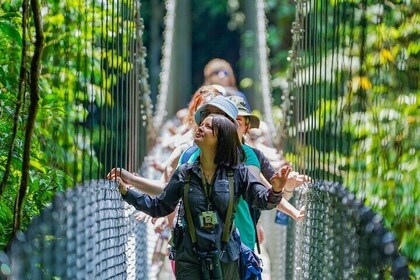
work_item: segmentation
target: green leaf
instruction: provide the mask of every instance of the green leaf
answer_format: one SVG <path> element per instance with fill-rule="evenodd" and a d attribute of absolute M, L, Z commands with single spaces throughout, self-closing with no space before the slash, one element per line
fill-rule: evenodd
<path fill-rule="evenodd" d="M 32 159 L 30 161 L 31 166 L 35 167 L 35 168 L 44 173 L 46 173 L 46 170 L 39 161 Z"/>
<path fill-rule="evenodd" d="M 0 14 L 0 19 L 4 19 L 9 20 L 13 18 L 21 18 L 21 15 L 19 13 L 15 12 L 7 12 L 5 13 L 1 15 Z"/>
<path fill-rule="evenodd" d="M 5 35 L 9 37 L 13 40 L 17 42 L 20 47 L 22 47 L 22 39 L 19 31 L 15 28 L 16 27 L 9 22 L 5 21 L 0 21 L 0 32 L 4 33 Z"/>

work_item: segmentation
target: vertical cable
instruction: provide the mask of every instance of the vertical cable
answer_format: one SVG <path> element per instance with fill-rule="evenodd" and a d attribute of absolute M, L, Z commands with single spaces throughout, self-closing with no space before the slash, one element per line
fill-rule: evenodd
<path fill-rule="evenodd" d="M 363 87 L 362 81 L 365 77 L 365 69 L 364 60 L 365 56 L 366 24 L 366 0 L 361 0 L 362 13 L 360 21 L 359 28 L 361 28 L 360 36 L 359 55 L 360 67 L 358 72 L 358 76 L 359 80 L 358 89 L 356 89 L 356 93 L 358 105 L 356 108 L 357 112 L 356 125 L 356 138 L 357 148 L 355 152 L 356 170 L 357 168 L 355 180 L 358 182 L 358 188 L 362 190 L 364 189 L 364 177 L 362 168 L 363 168 L 360 162 L 360 152 L 364 153 L 364 148 L 363 141 L 365 140 L 361 139 L 362 116 L 364 116 L 365 110 L 366 93 Z"/>
<path fill-rule="evenodd" d="M 129 151 L 132 151 L 131 142 L 132 144 L 131 138 L 134 136 L 131 129 L 132 125 L 132 121 L 133 115 L 132 108 L 133 102 L 132 97 L 133 93 L 132 86 L 132 80 L 133 68 L 130 67 L 134 65 L 132 59 L 132 39 L 133 10 L 129 8 L 134 6 L 131 0 L 129 0 L 127 4 L 126 11 L 127 9 L 126 30 L 128 31 L 126 35 L 126 51 L 127 69 L 128 67 L 125 90 L 127 91 L 127 99 L 126 110 L 127 114 L 126 123 L 126 135 L 125 148 L 124 152 L 126 156 L 126 166 L 129 171 L 133 172 L 131 159 L 132 157 Z"/>
<path fill-rule="evenodd" d="M 312 21 L 312 16 L 311 12 L 312 0 L 308 0 L 306 4 L 305 18 L 306 42 L 306 61 L 305 74 L 307 82 L 306 87 L 306 93 L 308 97 L 305 102 L 308 102 L 307 110 L 306 114 L 308 135 L 307 134 L 308 143 L 307 147 L 308 151 L 308 157 L 306 165 L 308 169 L 307 174 L 313 178 L 313 147 L 314 143 L 313 136 L 314 131 L 313 124 L 313 99 L 314 101 L 313 92 L 311 86 L 313 81 L 311 68 L 313 59 L 312 48 L 313 43 L 312 38 L 313 31 L 311 23 Z"/>
<path fill-rule="evenodd" d="M 64 152 L 63 172 L 64 170 L 63 179 L 63 184 L 65 190 L 67 186 L 67 180 L 66 176 L 71 174 L 70 170 L 70 166 L 68 154 L 70 152 L 68 147 L 71 147 L 71 143 L 69 143 L 70 136 L 68 131 L 71 131 L 71 125 L 69 121 L 69 115 L 71 108 L 69 97 L 70 81 L 69 76 L 70 62 L 69 55 L 70 51 L 69 40 L 69 28 L 70 24 L 69 19 L 70 10 L 66 2 L 65 6 L 65 14 L 68 16 L 65 16 L 64 33 L 67 35 L 63 43 L 64 47 L 64 67 L 63 72 L 64 79 L 63 83 L 65 83 L 64 90 L 64 98 L 65 106 L 64 104 L 66 114 L 63 121 L 63 124 L 65 128 L 65 132 L 63 144 L 65 148 Z"/>
<path fill-rule="evenodd" d="M 115 30 L 116 38 L 114 38 L 116 47 L 115 51 L 116 61 L 115 69 L 116 77 L 116 122 L 117 126 L 116 130 L 117 132 L 116 137 L 115 154 L 116 166 L 120 167 L 124 167 L 123 163 L 122 154 L 122 140 L 124 136 L 123 133 L 123 112 L 122 108 L 123 106 L 124 94 L 121 89 L 123 81 L 121 79 L 122 68 L 122 64 L 123 64 L 121 47 L 122 41 L 122 31 L 120 19 L 122 14 L 121 9 L 121 5 L 122 3 L 118 0 L 116 0 L 116 23 Z"/>
<path fill-rule="evenodd" d="M 90 101 L 90 98 L 88 92 L 88 76 L 87 78 L 88 72 L 88 14 L 88 1 L 84 1 L 84 8 L 83 31 L 81 30 L 84 38 L 83 45 L 83 63 L 82 61 L 83 69 L 82 76 L 80 81 L 82 89 L 83 99 L 80 108 L 82 112 L 82 157 L 81 162 L 82 160 L 81 176 L 82 174 L 81 182 L 84 182 L 86 179 L 86 166 L 88 166 L 86 154 L 87 149 L 88 149 L 86 144 L 87 140 L 87 133 L 86 129 L 87 123 L 87 113 L 85 107 Z"/>
<path fill-rule="evenodd" d="M 340 63 L 344 59 L 339 57 L 339 40 L 340 18 L 340 4 L 335 0 L 333 10 L 333 27 L 334 25 L 332 40 L 333 43 L 332 48 L 332 56 L 331 60 L 333 64 L 336 60 L 338 62 L 331 69 L 331 77 L 330 90 L 333 94 L 333 100 L 335 100 L 333 108 L 334 112 L 331 112 L 330 120 L 333 127 L 331 133 L 334 137 L 334 142 L 332 147 L 333 155 L 332 163 L 333 165 L 333 174 L 332 181 L 336 182 L 339 177 L 338 168 L 337 169 L 338 164 L 337 163 L 340 158 L 338 150 L 337 152 L 339 139 L 343 136 L 337 132 L 337 125 L 340 120 L 338 117 L 338 113 L 340 110 L 340 105 L 338 83 L 338 71 Z"/>
<path fill-rule="evenodd" d="M 131 44 L 133 69 L 131 85 L 132 89 L 132 118 L 131 129 L 132 133 L 131 142 L 132 169 L 139 172 L 139 167 L 137 161 L 138 156 L 139 158 L 139 145 L 136 143 L 140 143 L 137 140 L 139 136 L 137 129 L 139 104 L 138 103 L 138 95 L 140 94 L 137 90 L 136 84 L 138 79 L 137 77 L 138 73 L 138 69 L 137 60 L 138 51 L 136 48 L 136 42 L 140 39 L 136 37 L 137 23 L 137 17 L 140 12 L 140 7 L 137 6 L 137 0 L 133 0 L 134 9 L 132 18 L 133 24 L 133 31 Z"/>
<path fill-rule="evenodd" d="M 89 135 L 89 178 L 90 182 L 93 178 L 93 163 L 94 159 L 93 154 L 94 156 L 93 147 L 93 137 L 94 123 L 93 121 L 95 117 L 94 114 L 94 100 L 98 97 L 94 95 L 95 89 L 94 90 L 95 81 L 94 76 L 95 70 L 94 55 L 95 49 L 94 49 L 96 41 L 95 34 L 95 15 L 96 11 L 95 0 L 92 0 L 92 13 L 91 32 L 90 37 L 91 35 L 91 40 L 90 45 L 91 43 L 90 54 L 91 58 L 90 65 L 90 77 L 91 97 L 89 101 L 89 105 L 90 109 L 89 112 L 90 116 Z"/>
<path fill-rule="evenodd" d="M 134 96 L 135 92 L 134 85 L 133 81 L 134 81 L 135 70 L 134 53 L 135 51 L 133 46 L 134 46 L 135 17 L 136 11 L 135 9 L 136 5 L 134 0 L 130 0 L 129 7 L 133 7 L 130 10 L 130 23 L 131 27 L 130 31 L 128 52 L 129 54 L 129 61 L 132 66 L 130 72 L 128 84 L 130 89 L 129 96 L 129 109 L 130 115 L 129 120 L 128 133 L 127 134 L 129 138 L 128 155 L 127 153 L 128 161 L 128 166 L 129 170 L 138 172 L 138 170 L 134 169 L 134 161 L 133 163 L 135 148 L 133 145 L 133 139 L 135 135 L 133 123 L 134 123 Z"/>
<path fill-rule="evenodd" d="M 120 2 L 121 1 L 115 0 L 115 24 L 113 27 L 114 34 L 113 40 L 113 44 L 114 62 L 113 69 L 115 77 L 115 83 L 114 87 L 115 91 L 115 109 L 114 120 L 115 124 L 114 145 L 114 151 L 113 149 L 114 157 L 114 166 L 122 167 L 121 163 L 120 150 L 121 146 L 120 144 L 120 140 L 123 136 L 121 134 L 121 122 L 120 109 L 122 97 L 122 93 L 120 89 L 121 82 L 120 77 L 120 71 L 121 63 L 120 58 L 121 56 L 120 49 Z"/>
<path fill-rule="evenodd" d="M 299 122 L 296 124 L 300 125 L 300 148 L 298 148 L 302 151 L 300 154 L 300 165 L 301 167 L 299 171 L 302 174 L 307 174 L 308 146 L 307 137 L 309 132 L 307 108 L 308 81 L 307 74 L 308 65 L 307 61 L 308 41 L 308 34 L 303 31 L 307 30 L 307 16 L 303 15 L 307 15 L 308 3 L 307 1 L 303 1 L 299 3 L 300 14 L 300 21 L 299 25 L 300 33 L 300 47 L 302 55 L 299 56 L 299 71 L 301 79 L 300 85 L 301 93 L 299 99 L 300 104 L 299 113 Z"/>
<path fill-rule="evenodd" d="M 350 13 L 351 17 L 350 21 L 349 26 L 350 31 L 349 36 L 350 45 L 349 50 L 350 62 L 348 80 L 348 97 L 346 101 L 347 105 L 347 114 L 348 112 L 347 121 L 348 136 L 347 139 L 347 149 L 346 153 L 348 157 L 348 166 L 347 171 L 348 175 L 351 171 L 352 165 L 351 149 L 353 144 L 353 141 L 350 129 L 351 128 L 352 112 L 352 103 L 353 91 L 351 82 L 353 77 L 353 65 L 354 41 L 353 39 L 355 35 L 354 33 L 356 8 L 354 3 L 351 3 L 351 11 Z M 346 184 L 350 186 L 350 176 L 347 176 Z"/>
<path fill-rule="evenodd" d="M 132 118 L 131 129 L 132 133 L 131 142 L 132 169 L 139 172 L 139 167 L 137 161 L 138 156 L 139 158 L 138 144 L 136 144 L 140 142 L 137 141 L 138 133 L 136 124 L 138 123 L 138 95 L 140 94 L 137 89 L 138 73 L 138 66 L 137 61 L 138 51 L 136 47 L 138 38 L 137 37 L 137 18 L 140 13 L 140 8 L 137 4 L 137 0 L 133 0 L 133 6 L 134 8 L 132 20 L 133 22 L 133 31 L 131 44 L 133 69 L 131 85 L 132 89 Z"/>
<path fill-rule="evenodd" d="M 103 148 L 102 130 L 104 118 L 104 114 L 106 105 L 104 103 L 104 94 L 106 94 L 106 81 L 104 73 L 105 70 L 103 58 L 104 46 L 103 42 L 104 32 L 104 1 L 101 1 L 100 8 L 100 25 L 99 46 L 100 50 L 99 65 L 99 69 L 100 73 L 99 82 L 100 85 L 99 90 L 99 101 L 100 107 L 99 105 L 98 136 L 98 166 L 96 176 L 99 179 L 107 177 L 102 168 L 107 165 L 103 157 L 103 153 L 106 153 L 106 148 Z"/>
<path fill-rule="evenodd" d="M 328 29 L 332 27 L 328 24 L 329 20 L 328 8 L 329 6 L 328 2 L 326 2 L 324 11 L 324 15 L 323 25 L 325 30 L 324 33 L 324 53 L 323 57 L 324 63 L 319 65 L 323 65 L 324 70 L 323 77 L 323 90 L 324 95 L 323 98 L 324 107 L 323 118 L 323 126 L 324 136 L 322 140 L 323 146 L 323 164 L 324 174 L 323 179 L 329 180 L 330 169 L 329 166 L 329 147 L 330 141 L 327 142 L 328 137 L 328 133 L 330 132 L 329 122 L 331 121 L 330 118 L 331 115 L 328 108 L 327 104 L 331 102 L 332 95 L 329 91 L 327 96 L 327 86 L 328 82 L 327 69 L 329 67 L 333 68 L 333 61 L 330 66 L 327 59 L 329 51 L 328 48 Z M 328 107 L 331 108 L 331 106 Z"/>
<path fill-rule="evenodd" d="M 109 86 L 110 90 L 112 94 L 111 102 L 110 119 L 110 130 L 109 134 L 110 144 L 110 153 L 109 151 L 110 157 L 109 162 L 111 163 L 111 167 L 117 167 L 115 156 L 115 135 L 118 134 L 117 127 L 115 119 L 115 115 L 116 101 L 117 96 L 114 83 L 115 77 L 115 63 L 114 59 L 115 49 L 115 21 L 114 23 L 115 15 L 115 0 L 111 0 L 111 27 L 107 26 L 108 27 L 107 34 L 112 34 L 110 37 L 111 42 L 107 42 L 107 48 L 109 48 L 107 57 L 110 70 L 111 80 Z"/>
<path fill-rule="evenodd" d="M 344 1 L 341 5 L 341 19 L 342 25 L 340 49 L 342 59 L 342 63 L 340 69 L 340 97 L 341 103 L 339 109 L 340 129 L 339 133 L 340 137 L 339 148 L 340 146 L 340 152 L 344 161 L 342 162 L 343 166 L 341 166 L 342 174 L 348 174 L 348 168 L 349 164 L 347 158 L 348 160 L 347 148 L 346 148 L 349 144 L 350 139 L 348 137 L 349 133 L 344 134 L 344 130 L 346 123 L 346 106 L 348 106 L 346 102 L 346 97 L 348 94 L 348 89 L 346 80 L 347 78 L 347 73 L 349 73 L 351 66 L 351 64 L 349 68 L 349 63 L 347 58 L 346 49 L 348 49 L 347 42 L 347 35 L 349 23 L 348 20 L 349 16 L 348 16 L 347 12 L 350 11 L 348 2 Z M 345 179 L 342 177 L 340 182 L 343 183 Z"/>
<path fill-rule="evenodd" d="M 109 75 L 109 71 L 110 57 L 108 48 L 109 46 L 108 38 L 109 30 L 109 5 L 107 2 L 105 16 L 105 21 L 102 25 L 102 32 L 105 42 L 102 41 L 102 51 L 106 53 L 101 56 L 102 62 L 103 72 L 102 70 L 104 81 L 101 83 L 105 85 L 106 93 L 105 100 L 104 104 L 106 104 L 103 108 L 102 119 L 104 120 L 103 124 L 104 128 L 103 137 L 104 141 L 103 145 L 104 149 L 104 160 L 103 160 L 105 168 L 104 173 L 104 177 L 106 176 L 106 172 L 113 167 L 112 162 L 110 159 L 111 156 L 109 154 L 111 144 L 108 140 L 109 138 L 108 134 L 109 118 L 110 110 L 112 110 L 112 90 L 110 86 Z M 108 93 L 110 96 L 110 104 L 108 104 Z M 104 6 L 104 0 L 102 3 L 102 10 Z"/>
<path fill-rule="evenodd" d="M 345 120 L 344 116 L 345 110 L 345 87 L 344 78 L 346 69 L 345 66 L 347 65 L 346 52 L 345 54 L 346 44 L 347 18 L 347 2 L 343 2 L 339 4 L 339 20 L 341 28 L 338 32 L 339 39 L 337 45 L 339 49 L 338 59 L 340 59 L 341 63 L 339 69 L 337 69 L 336 74 L 337 79 L 336 85 L 336 89 L 338 93 L 339 99 L 339 103 L 337 104 L 336 119 L 337 120 L 336 124 L 339 124 L 337 135 L 339 135 L 338 142 L 337 152 L 340 156 L 341 159 L 346 159 L 344 137 L 345 139 L 344 130 Z M 345 161 L 341 161 L 339 166 L 340 170 L 340 177 L 338 178 L 340 183 L 343 183 L 343 173 L 342 171 L 346 164 Z"/>
<path fill-rule="evenodd" d="M 302 57 L 302 45 L 300 33 L 301 28 L 301 20 L 300 11 L 302 3 L 299 1 L 297 1 L 296 10 L 296 18 L 295 25 L 293 29 L 294 36 L 294 40 L 297 40 L 297 50 L 295 56 L 294 76 L 295 76 L 294 80 L 295 86 L 294 94 L 290 96 L 291 101 L 290 112 L 292 114 L 294 126 L 295 134 L 295 146 L 294 151 L 296 159 L 299 169 L 302 161 L 302 153 L 300 148 L 303 143 L 301 133 L 302 128 L 301 124 L 302 118 L 301 119 L 302 111 L 301 113 L 302 95 L 302 88 L 303 82 L 301 70 L 302 69 L 301 64 L 300 58 Z"/>
<path fill-rule="evenodd" d="M 76 110 L 75 127 L 74 144 L 73 171 L 74 183 L 76 184 L 78 181 L 78 165 L 79 159 L 78 152 L 79 142 L 78 144 L 79 138 L 79 133 L 80 111 L 80 82 L 81 60 L 81 41 L 80 36 L 77 39 L 76 70 L 76 79 L 75 94 Z M 78 14 L 77 21 L 76 25 L 78 30 L 81 30 L 81 1 L 79 0 L 78 3 Z"/>
<path fill-rule="evenodd" d="M 324 47 L 322 38 L 323 34 L 322 26 L 322 20 L 323 10 L 324 6 L 322 0 L 318 0 L 322 3 L 319 4 L 319 11 L 318 8 L 315 9 L 316 13 L 316 17 L 317 37 L 317 43 L 318 54 L 317 52 L 318 57 L 316 65 L 316 86 L 318 97 L 318 143 L 318 162 L 317 166 L 318 174 L 318 178 L 323 179 L 325 174 L 323 165 L 324 161 L 323 144 L 321 124 L 323 123 L 322 116 L 322 110 L 324 106 L 322 98 L 322 72 L 323 50 Z"/>
<path fill-rule="evenodd" d="M 313 160 L 312 164 L 313 164 L 312 170 L 313 174 L 310 176 L 316 179 L 319 179 L 319 175 L 317 171 L 317 139 L 317 129 L 316 125 L 317 121 L 317 102 L 316 79 L 316 68 L 315 66 L 317 62 L 317 54 L 316 50 L 318 46 L 317 37 L 317 0 L 314 0 L 312 10 L 315 11 L 311 15 L 311 27 L 312 33 L 311 40 L 312 38 L 311 54 L 312 60 L 310 70 L 311 68 L 311 87 L 310 87 L 313 97 L 313 134 L 314 132 L 313 141 Z"/>

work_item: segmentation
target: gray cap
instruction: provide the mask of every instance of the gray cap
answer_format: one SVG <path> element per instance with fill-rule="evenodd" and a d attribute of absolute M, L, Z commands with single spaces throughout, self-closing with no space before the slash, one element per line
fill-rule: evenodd
<path fill-rule="evenodd" d="M 260 122 L 260 120 L 257 116 L 250 113 L 246 106 L 246 102 L 245 101 L 242 97 L 238 96 L 230 96 L 226 98 L 236 105 L 236 106 L 238 110 L 238 115 L 240 116 L 244 116 L 249 117 L 250 121 L 250 128 L 259 128 Z"/>
<path fill-rule="evenodd" d="M 209 103 L 204 104 L 198 108 L 194 116 L 195 122 L 198 124 L 200 124 L 202 117 L 203 114 L 209 105 L 216 107 L 221 110 L 230 118 L 235 122 L 236 122 L 236 118 L 238 114 L 238 110 L 234 103 L 226 98 L 222 96 L 216 96 L 208 102 Z"/>

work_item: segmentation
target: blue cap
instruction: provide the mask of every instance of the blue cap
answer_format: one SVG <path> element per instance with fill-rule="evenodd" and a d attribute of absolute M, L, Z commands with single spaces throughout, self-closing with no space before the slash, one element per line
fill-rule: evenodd
<path fill-rule="evenodd" d="M 198 124 L 200 124 L 202 117 L 202 115 L 209 105 L 216 107 L 224 112 L 232 121 L 236 122 L 236 119 L 238 114 L 238 110 L 236 106 L 233 102 L 222 96 L 216 96 L 207 103 L 199 107 L 196 112 L 194 116 L 195 122 Z"/>

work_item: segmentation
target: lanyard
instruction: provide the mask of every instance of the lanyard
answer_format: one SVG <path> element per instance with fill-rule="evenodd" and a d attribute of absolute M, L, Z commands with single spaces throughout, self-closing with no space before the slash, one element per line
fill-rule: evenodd
<path fill-rule="evenodd" d="M 214 182 L 215 176 L 215 174 L 214 174 L 212 182 L 212 184 L 208 184 L 205 177 L 204 173 L 201 167 L 200 165 L 200 167 L 202 178 L 202 188 L 206 198 L 208 205 L 208 209 L 209 211 L 212 207 L 211 206 L 211 202 L 212 186 Z M 217 169 L 215 172 L 216 173 Z"/>

